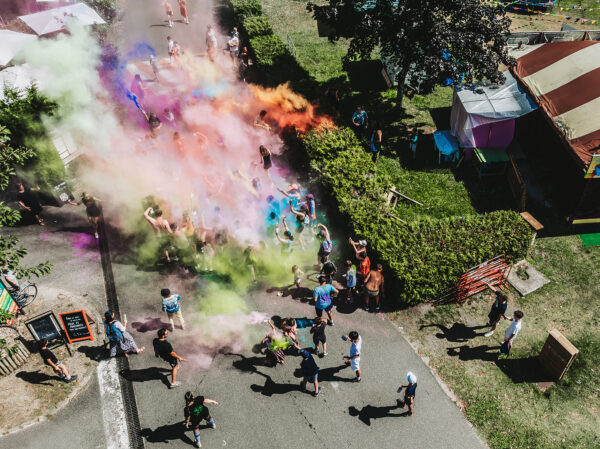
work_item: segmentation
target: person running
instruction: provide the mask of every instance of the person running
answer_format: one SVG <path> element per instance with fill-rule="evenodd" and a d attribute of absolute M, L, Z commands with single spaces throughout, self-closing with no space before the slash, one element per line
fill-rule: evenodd
<path fill-rule="evenodd" d="M 187 362 L 187 359 L 184 358 L 175 353 L 171 344 L 167 339 L 168 334 L 168 330 L 164 328 L 158 330 L 157 334 L 158 338 L 153 339 L 153 345 L 155 356 L 161 358 L 168 363 L 169 363 L 172 368 L 172 380 L 168 388 L 176 388 L 182 384 L 176 380 L 179 367 L 179 362 Z"/>
<path fill-rule="evenodd" d="M 318 255 L 318 264 L 325 264 L 328 260 L 329 256 L 333 250 L 333 246 L 331 238 L 328 230 L 326 226 L 319 223 L 316 228 L 320 228 L 319 232 L 319 236 L 322 240 L 319 248 Z"/>
<path fill-rule="evenodd" d="M 346 279 L 347 294 L 346 292 L 346 300 L 351 304 L 353 304 L 353 291 L 356 286 L 356 267 L 350 259 L 345 262 L 346 272 L 343 277 Z"/>
<path fill-rule="evenodd" d="M 115 319 L 114 313 L 109 310 L 105 312 L 104 319 L 105 333 L 109 341 L 109 355 L 111 358 L 123 353 L 127 358 L 129 353 L 141 354 L 145 349 L 146 347 L 138 348 L 132 336 L 126 329 L 127 323 L 126 318 L 122 323 Z"/>
<path fill-rule="evenodd" d="M 76 375 L 70 375 L 66 367 L 62 362 L 58 360 L 54 353 L 49 349 L 47 347 L 49 341 L 45 338 L 41 338 L 38 343 L 40 356 L 45 364 L 51 367 L 60 378 L 62 380 L 68 383 L 72 382 L 77 380 L 78 376 Z"/>
<path fill-rule="evenodd" d="M 44 220 L 40 216 L 42 210 L 42 206 L 34 192 L 40 191 L 39 185 L 35 188 L 31 188 L 25 189 L 23 183 L 19 182 L 16 184 L 17 190 L 17 201 L 20 206 L 29 212 L 34 216 L 40 226 L 45 226 Z"/>
<path fill-rule="evenodd" d="M 299 265 L 293 265 L 292 270 L 292 271 L 294 278 L 294 282 L 293 282 L 296 287 L 297 288 L 301 288 L 300 287 L 303 277 L 306 274 L 297 266 Z"/>
<path fill-rule="evenodd" d="M 158 82 L 160 82 L 159 77 L 159 70 L 158 63 L 156 57 L 156 55 L 152 54 L 151 54 L 149 58 L 149 64 L 151 67 L 154 74 L 154 80 Z"/>
<path fill-rule="evenodd" d="M 365 303 L 364 310 L 369 311 L 369 304 L 371 297 L 375 302 L 375 310 L 378 311 L 380 310 L 380 296 L 384 297 L 384 277 L 382 274 L 383 268 L 381 264 L 377 264 L 376 270 L 371 270 L 365 279 Z"/>
<path fill-rule="evenodd" d="M 200 423 L 204 420 L 206 420 L 211 428 L 215 430 L 216 426 L 214 419 L 210 415 L 209 411 L 205 404 L 211 404 L 218 405 L 218 402 L 203 396 L 196 397 L 189 391 L 185 393 L 185 399 L 186 405 L 184 411 L 185 422 L 184 423 L 186 429 L 192 428 L 194 433 L 195 443 L 195 447 L 201 447 L 200 436 Z"/>
<path fill-rule="evenodd" d="M 261 110 L 258 115 L 254 118 L 253 126 L 259 128 L 266 129 L 264 130 L 270 131 L 271 127 L 266 123 L 265 118 L 267 114 L 267 110 Z"/>
<path fill-rule="evenodd" d="M 326 330 L 327 321 L 321 316 L 314 319 L 315 324 L 311 327 L 310 332 L 313 336 L 313 341 L 315 348 L 315 355 L 320 356 L 327 356 L 326 341 L 325 328 Z M 322 354 L 319 353 L 319 343 L 322 343 L 323 350 Z"/>
<path fill-rule="evenodd" d="M 502 292 L 494 287 L 490 284 L 486 282 L 486 284 L 495 294 L 496 298 L 494 302 L 488 315 L 489 323 L 491 327 L 489 331 L 485 333 L 485 337 L 490 337 L 494 332 L 501 317 L 505 320 L 509 319 L 505 315 L 507 307 L 508 299 L 507 295 Z"/>
<path fill-rule="evenodd" d="M 405 393 L 403 401 L 399 401 L 400 408 L 408 407 L 407 415 L 412 416 L 413 412 L 414 402 L 417 386 L 417 378 L 415 374 L 409 371 L 407 374 L 408 385 L 402 385 L 397 389 L 399 394 L 403 388 Z"/>
<path fill-rule="evenodd" d="M 185 324 L 181 309 L 180 301 L 182 299 L 180 295 L 175 294 L 171 294 L 171 290 L 167 288 L 163 288 L 160 293 L 162 298 L 162 310 L 167 313 L 170 324 L 171 331 L 174 331 L 175 328 L 174 323 L 174 316 L 176 316 L 180 323 L 182 331 L 185 329 Z"/>
<path fill-rule="evenodd" d="M 94 235 L 97 240 L 99 238 L 98 231 L 98 226 L 100 217 L 102 212 L 97 202 L 102 202 L 102 200 L 93 196 L 86 192 L 83 192 L 81 196 L 81 201 L 77 202 L 72 201 L 68 200 L 69 204 L 77 206 L 83 203 L 86 208 L 86 212 L 88 219 L 89 223 L 93 224 L 94 228 Z"/>
<path fill-rule="evenodd" d="M 371 142 L 370 147 L 372 154 L 372 161 L 377 164 L 379 155 L 382 149 L 382 131 L 377 121 L 374 121 L 373 126 L 373 131 L 371 137 Z"/>
<path fill-rule="evenodd" d="M 324 310 L 328 316 L 328 322 L 332 327 L 334 324 L 331 310 L 333 306 L 331 296 L 332 293 L 336 295 L 340 292 L 332 285 L 327 283 L 327 277 L 321 274 L 318 279 L 319 285 L 313 290 L 313 299 L 315 302 L 315 311 L 317 316 L 321 318 Z"/>
<path fill-rule="evenodd" d="M 182 17 L 185 24 L 189 24 L 189 21 L 187 9 L 186 0 L 178 0 L 179 5 L 180 9 L 180 13 Z"/>
<path fill-rule="evenodd" d="M 307 392 L 306 387 L 307 382 L 310 382 L 314 384 L 315 390 L 313 394 L 314 397 L 317 397 L 321 391 L 318 382 L 318 376 L 319 368 L 314 359 L 307 349 L 300 349 L 299 354 L 302 358 L 301 367 L 303 378 L 300 384 L 301 389 L 303 392 Z"/>
<path fill-rule="evenodd" d="M 303 232 L 305 228 L 310 222 L 309 210 L 307 204 L 302 204 L 299 210 L 296 210 L 293 205 L 293 202 L 290 198 L 289 203 L 291 212 L 293 213 L 296 219 L 296 233 L 302 249 L 303 251 L 305 248 L 305 243 L 303 237 Z"/>
<path fill-rule="evenodd" d="M 151 207 L 148 207 L 142 216 L 149 222 L 154 230 L 159 241 L 160 248 L 163 252 L 168 262 L 171 260 L 168 250 L 170 235 L 174 234 L 169 223 L 163 216 L 162 210 Z"/>
<path fill-rule="evenodd" d="M 498 354 L 500 355 L 504 354 L 508 356 L 513 345 L 514 339 L 521 329 L 522 325 L 522 319 L 524 315 L 522 311 L 518 310 L 514 312 L 512 319 L 510 318 L 511 323 L 507 329 L 505 333 L 504 341 L 501 346 Z"/>
<path fill-rule="evenodd" d="M 337 267 L 335 265 L 332 261 L 327 261 L 325 264 L 324 262 L 321 272 L 327 279 L 327 284 L 332 284 L 334 279 L 334 277 L 337 271 Z"/>
<path fill-rule="evenodd" d="M 315 200 L 313 195 L 309 193 L 310 194 L 306 194 L 306 202 L 308 207 L 309 213 L 310 222 L 310 226 L 313 227 L 316 225 L 316 205 Z"/>
<path fill-rule="evenodd" d="M 208 25 L 207 28 L 205 39 L 207 50 L 207 54 L 211 62 L 214 62 L 214 57 L 216 49 L 218 44 L 216 35 L 212 25 Z"/>
<path fill-rule="evenodd" d="M 284 226 L 284 234 L 283 232 L 284 239 L 279 234 L 279 230 L 278 223 L 275 229 L 275 234 L 277 239 L 282 245 L 281 251 L 283 255 L 287 255 L 288 256 L 292 253 L 293 249 L 293 245 L 294 237 L 287 225 L 286 218 L 287 217 L 283 217 L 282 221 Z"/>
<path fill-rule="evenodd" d="M 169 60 L 172 65 L 174 55 L 175 47 L 175 43 L 170 36 L 167 36 L 167 47 L 169 56 Z"/>
<path fill-rule="evenodd" d="M 144 85 L 144 83 L 139 74 L 136 74 L 133 79 L 130 88 L 131 93 L 135 95 L 139 104 L 142 104 L 145 96 L 145 92 L 146 88 Z"/>
<path fill-rule="evenodd" d="M 355 381 L 360 383 L 361 379 L 360 359 L 362 343 L 362 339 L 357 331 L 351 331 L 348 336 L 342 336 L 342 339 L 351 343 L 350 351 L 348 356 L 344 356 L 343 359 L 346 364 L 351 366 L 351 369 L 356 373 Z"/>
<path fill-rule="evenodd" d="M 167 17 L 168 26 L 172 28 L 173 26 L 173 10 L 169 2 L 165 0 L 163 4 L 165 7 L 165 9 Z"/>

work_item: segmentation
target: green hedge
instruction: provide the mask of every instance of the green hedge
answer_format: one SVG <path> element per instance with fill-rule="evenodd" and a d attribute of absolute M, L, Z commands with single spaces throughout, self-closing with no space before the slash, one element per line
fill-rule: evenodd
<path fill-rule="evenodd" d="M 245 30 L 249 39 L 257 36 L 269 35 L 273 35 L 273 29 L 268 21 L 265 16 L 259 15 L 261 16 L 252 16 L 245 18 L 242 22 Z"/>
<path fill-rule="evenodd" d="M 367 239 L 379 262 L 393 273 L 398 282 L 399 300 L 406 305 L 433 299 L 454 286 L 463 272 L 469 268 L 497 255 L 505 254 L 509 260 L 525 257 L 531 238 L 530 226 L 515 211 L 499 211 L 477 216 L 438 219 L 424 218 L 405 224 L 386 214 L 384 194 L 389 190 L 389 182 L 384 178 L 376 177 L 373 163 L 352 131 L 346 128 L 330 130 L 313 130 L 301 138 L 311 162 L 311 166 L 337 202 L 340 212 L 345 215 L 358 237 Z"/>
<path fill-rule="evenodd" d="M 277 59 L 287 54 L 287 48 L 280 38 L 274 35 L 266 35 L 264 36 L 258 36 L 251 38 L 249 42 L 254 52 L 255 56 L 254 63 L 259 70 L 268 70 L 275 64 Z"/>
<path fill-rule="evenodd" d="M 261 4 L 259 0 L 230 0 L 233 10 L 234 16 L 234 20 L 239 26 L 243 20 L 248 17 L 262 15 L 262 8 Z"/>

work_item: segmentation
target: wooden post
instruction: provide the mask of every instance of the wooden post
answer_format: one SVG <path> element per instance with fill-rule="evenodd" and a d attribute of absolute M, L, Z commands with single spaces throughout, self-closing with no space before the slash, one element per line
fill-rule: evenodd
<path fill-rule="evenodd" d="M 523 219 L 529 224 L 534 231 L 534 233 L 530 246 L 530 250 L 533 246 L 537 235 L 537 232 L 543 229 L 544 227 L 541 223 L 534 218 L 529 212 L 521 212 L 520 214 Z M 529 255 L 529 251 L 528 249 L 528 253 Z"/>

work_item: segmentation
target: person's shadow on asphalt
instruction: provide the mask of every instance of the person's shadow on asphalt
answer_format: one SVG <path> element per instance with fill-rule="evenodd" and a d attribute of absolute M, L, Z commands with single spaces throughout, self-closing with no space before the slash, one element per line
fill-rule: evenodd
<path fill-rule="evenodd" d="M 398 402 L 396 405 L 390 406 L 374 407 L 376 406 L 366 405 L 360 410 L 353 406 L 349 406 L 349 413 L 351 416 L 355 416 L 366 425 L 371 426 L 371 419 L 377 419 L 387 417 L 398 417 L 407 416 L 407 412 L 396 414 L 390 412 L 393 410 L 399 408 Z"/>
<path fill-rule="evenodd" d="M 263 386 L 254 384 L 250 387 L 254 392 L 261 393 L 265 396 L 269 397 L 274 395 L 283 394 L 289 393 L 293 391 L 301 391 L 299 384 L 279 383 L 275 383 L 270 376 L 266 375 L 265 383 Z"/>
<path fill-rule="evenodd" d="M 156 331 L 162 328 L 169 328 L 170 324 L 163 322 L 161 318 L 156 318 L 148 317 L 143 321 L 137 321 L 132 323 L 132 328 L 138 332 L 143 333 L 151 331 Z"/>
<path fill-rule="evenodd" d="M 119 374 L 128 381 L 133 382 L 144 382 L 148 381 L 159 380 L 168 387 L 170 387 L 170 383 L 167 376 L 171 373 L 171 370 L 169 369 L 157 367 L 149 367 L 149 368 L 134 370 L 121 370 Z"/>
<path fill-rule="evenodd" d="M 486 325 L 476 326 L 467 326 L 462 323 L 455 323 L 449 328 L 440 324 L 436 324 L 420 325 L 419 330 L 429 327 L 437 327 L 443 332 L 434 335 L 441 340 L 443 338 L 450 342 L 465 342 L 478 336 L 484 335 L 484 333 L 477 333 L 476 330 L 487 328 L 490 327 Z"/>
<path fill-rule="evenodd" d="M 194 441 L 185 434 L 186 429 L 182 422 L 177 422 L 177 423 L 160 426 L 153 430 L 149 428 L 145 428 L 141 430 L 141 435 L 145 438 L 147 442 L 154 443 L 167 443 L 171 440 L 175 440 L 179 439 L 185 443 L 193 445 Z"/>

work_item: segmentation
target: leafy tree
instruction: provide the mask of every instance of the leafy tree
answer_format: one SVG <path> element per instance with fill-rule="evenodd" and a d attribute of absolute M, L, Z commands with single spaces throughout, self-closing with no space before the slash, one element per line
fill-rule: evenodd
<path fill-rule="evenodd" d="M 32 267 L 25 267 L 20 264 L 22 258 L 27 254 L 27 250 L 23 246 L 19 245 L 19 239 L 14 236 L 0 236 L 0 272 L 6 262 L 6 267 L 14 272 L 17 278 L 29 278 L 33 275 L 38 276 L 38 277 L 49 273 L 52 266 L 48 261 L 44 262 Z"/>
<path fill-rule="evenodd" d="M 377 48 L 388 65 L 397 68 L 397 106 L 401 107 L 406 83 L 409 79 L 411 87 L 421 93 L 430 93 L 436 85 L 450 83 L 470 82 L 476 79 L 488 78 L 494 82 L 502 82 L 503 78 L 498 69 L 500 62 L 511 63 L 502 35 L 508 32 L 510 23 L 504 8 L 476 0 L 327 0 L 328 4 L 320 6 L 309 2 L 307 8 L 317 20 L 325 23 L 331 27 L 330 40 L 350 39 L 350 45 L 343 64 L 347 67 L 352 60 L 368 59 Z"/>

